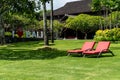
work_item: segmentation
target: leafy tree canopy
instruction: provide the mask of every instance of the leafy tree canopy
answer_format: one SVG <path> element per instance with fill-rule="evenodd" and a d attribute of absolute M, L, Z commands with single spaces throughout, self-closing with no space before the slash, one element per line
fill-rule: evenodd
<path fill-rule="evenodd" d="M 78 29 L 85 34 L 90 33 L 88 32 L 96 31 L 94 30 L 98 29 L 99 25 L 99 19 L 103 17 L 97 16 L 92 16 L 85 14 L 81 14 L 73 18 L 68 18 L 66 22 L 66 27 L 76 30 L 78 30 Z"/>
<path fill-rule="evenodd" d="M 95 11 L 97 11 L 101 10 L 105 8 L 107 8 L 111 10 L 120 10 L 120 0 L 92 0 L 92 4 L 90 5 L 92 5 L 92 9 Z"/>

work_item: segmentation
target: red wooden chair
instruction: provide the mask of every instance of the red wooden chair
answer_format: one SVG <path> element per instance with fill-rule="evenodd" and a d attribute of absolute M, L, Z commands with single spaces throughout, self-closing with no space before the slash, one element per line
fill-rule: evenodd
<path fill-rule="evenodd" d="M 83 51 L 92 50 L 95 44 L 94 40 L 93 42 L 85 42 L 82 47 L 81 49 L 68 50 L 68 52 L 67 50 L 68 55 L 73 54 L 82 54 Z"/>
<path fill-rule="evenodd" d="M 110 53 L 114 56 L 113 52 L 109 50 L 110 42 L 108 41 L 102 41 L 98 42 L 98 44 L 95 50 L 87 51 L 83 51 L 83 56 L 88 55 L 97 55 L 98 58 L 99 56 L 103 54 L 101 53 Z"/>

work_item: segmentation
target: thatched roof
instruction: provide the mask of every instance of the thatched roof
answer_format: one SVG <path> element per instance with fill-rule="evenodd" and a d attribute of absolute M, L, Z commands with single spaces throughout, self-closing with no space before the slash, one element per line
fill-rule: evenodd
<path fill-rule="evenodd" d="M 54 10 L 54 16 L 62 15 L 69 14 L 75 14 L 86 13 L 91 12 L 91 8 L 90 5 L 92 1 L 93 0 L 81 0 L 83 1 L 79 1 L 69 2 L 67 3 L 62 7 L 58 9 Z"/>

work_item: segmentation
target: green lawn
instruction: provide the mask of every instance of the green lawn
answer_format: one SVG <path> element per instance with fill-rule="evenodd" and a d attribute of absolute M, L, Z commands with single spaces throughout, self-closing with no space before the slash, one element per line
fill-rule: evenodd
<path fill-rule="evenodd" d="M 111 54 L 104 54 L 102 57 L 98 58 L 92 57 L 94 58 L 87 58 L 89 57 L 84 58 L 79 56 L 72 55 L 74 56 L 65 56 L 67 55 L 66 50 L 71 49 L 78 48 L 82 46 L 83 42 L 85 42 L 85 40 L 56 40 L 54 44 L 49 44 L 51 45 L 49 46 L 53 48 L 49 48 L 44 49 L 43 47 L 43 43 L 42 41 L 32 42 L 23 42 L 10 44 L 2 46 L 0 46 L 0 80 L 119 80 L 120 78 L 120 44 L 119 42 L 115 43 L 112 42 L 110 48 L 116 56 L 112 57 Z"/>

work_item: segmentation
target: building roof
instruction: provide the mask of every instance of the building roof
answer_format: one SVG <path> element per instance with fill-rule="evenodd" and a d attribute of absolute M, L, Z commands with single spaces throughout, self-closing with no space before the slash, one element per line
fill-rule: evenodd
<path fill-rule="evenodd" d="M 91 12 L 90 2 L 91 4 L 92 0 L 91 0 L 82 0 L 78 1 L 70 2 L 67 3 L 62 7 L 55 10 L 54 11 L 54 16 L 62 15 L 69 14 L 75 14 L 84 13 Z"/>

